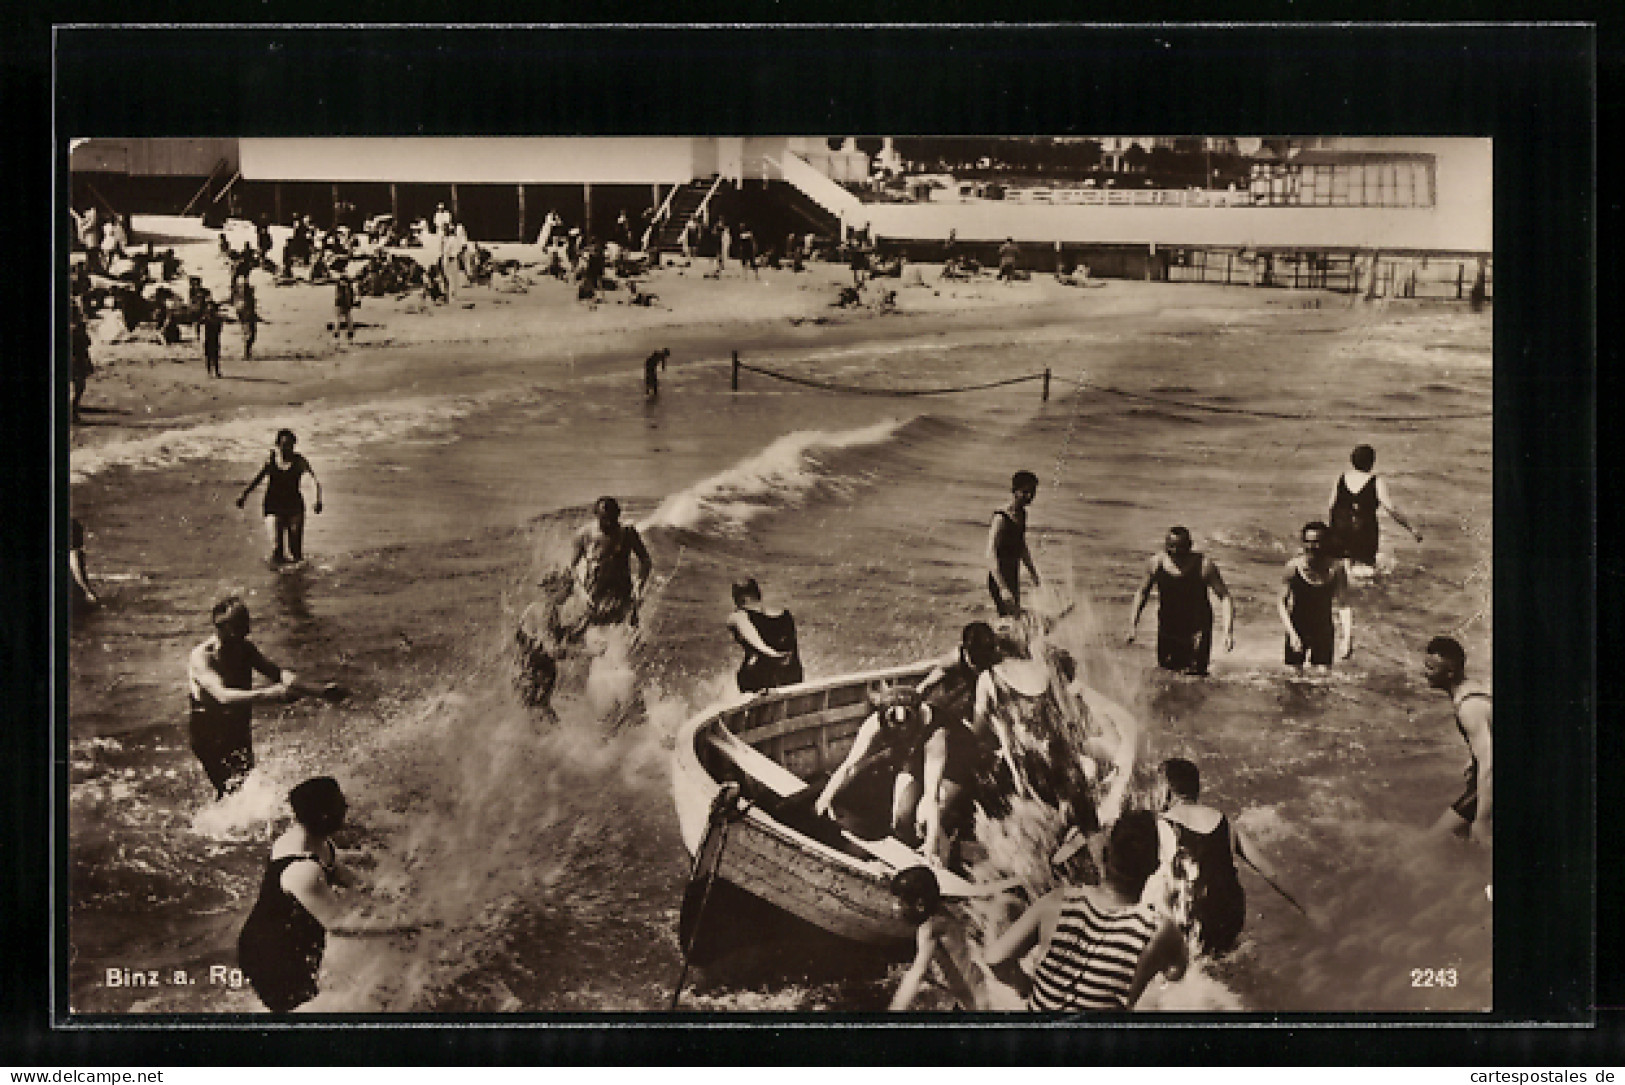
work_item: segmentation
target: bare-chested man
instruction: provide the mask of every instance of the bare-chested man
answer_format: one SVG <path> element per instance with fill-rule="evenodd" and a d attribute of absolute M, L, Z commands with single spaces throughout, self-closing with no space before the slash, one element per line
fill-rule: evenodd
<path fill-rule="evenodd" d="M 639 603 L 652 568 L 652 560 L 636 528 L 620 522 L 620 505 L 614 497 L 599 498 L 594 507 L 596 520 L 577 531 L 569 566 L 580 593 L 585 597 L 587 608 L 582 625 L 637 624 Z M 639 569 L 635 583 L 630 569 L 633 556 L 638 559 Z"/>

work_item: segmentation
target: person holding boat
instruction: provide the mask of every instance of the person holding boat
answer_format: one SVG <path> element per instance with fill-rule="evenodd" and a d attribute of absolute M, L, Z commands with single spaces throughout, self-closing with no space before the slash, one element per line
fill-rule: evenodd
<path fill-rule="evenodd" d="M 943 907 L 940 887 L 935 873 L 927 866 L 915 866 L 901 871 L 892 877 L 890 885 L 904 919 L 916 925 L 916 955 L 901 981 L 888 1007 L 891 1012 L 904 1012 L 912 1008 L 933 963 L 937 964 L 948 989 L 958 1002 L 956 1008 L 974 1008 L 977 1002 L 974 992 L 955 961 L 949 941 L 963 942 L 962 937 L 956 939 L 956 924 Z"/>
<path fill-rule="evenodd" d="M 956 654 L 938 664 L 916 688 L 932 712 L 932 729 L 925 740 L 918 817 L 921 826 L 922 850 L 929 863 L 949 863 L 957 839 L 971 828 L 973 807 L 988 793 L 996 793 L 1002 743 L 992 728 L 992 718 L 976 713 L 979 682 L 1003 657 L 996 632 L 988 623 L 978 621 L 965 625 Z"/>
<path fill-rule="evenodd" d="M 992 977 L 1025 996 L 1027 1009 L 1041 1012 L 1130 1011 L 1153 977 L 1161 972 L 1171 980 L 1182 978 L 1188 963 L 1188 949 L 1176 925 L 1152 903 L 1140 901 L 1144 886 L 1159 864 L 1156 815 L 1147 810 L 1128 811 L 1113 826 L 1104 852 L 1103 875 L 1100 885 L 1062 886 L 1043 896 L 984 948 L 983 959 Z M 1038 963 L 1029 975 L 1020 963 L 1035 946 L 1039 947 Z"/>
<path fill-rule="evenodd" d="M 826 783 L 814 803 L 814 814 L 833 819 L 857 837 L 874 840 L 893 834 L 908 843 L 915 840 L 916 813 L 920 798 L 919 782 L 923 777 L 924 747 L 934 715 L 913 687 L 893 686 L 870 693 L 873 710 L 860 727 L 845 758 Z"/>
<path fill-rule="evenodd" d="M 804 679 L 794 619 L 790 612 L 782 608 L 771 610 L 764 606 L 761 590 L 755 579 L 751 578 L 732 585 L 732 597 L 736 608 L 727 621 L 728 628 L 745 653 L 736 676 L 740 693 L 751 693 L 799 683 Z"/>

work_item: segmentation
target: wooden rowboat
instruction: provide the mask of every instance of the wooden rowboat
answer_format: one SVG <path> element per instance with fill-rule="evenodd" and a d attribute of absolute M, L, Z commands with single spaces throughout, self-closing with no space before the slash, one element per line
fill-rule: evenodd
<path fill-rule="evenodd" d="M 894 837 L 869 842 L 811 815 L 808 780 L 823 780 L 841 763 L 869 709 L 868 691 L 884 683 L 916 683 L 931 669 L 929 662 L 803 683 L 704 711 L 682 726 L 673 755 L 673 789 L 684 845 L 695 861 L 689 901 L 685 901 L 685 928 L 696 896 L 714 881 L 721 881 L 838 936 L 859 943 L 902 946 L 913 942 L 915 928 L 900 915 L 888 884 L 895 872 L 925 863 L 921 855 Z M 936 870 L 944 897 L 979 896 L 977 887 L 952 872 Z"/>

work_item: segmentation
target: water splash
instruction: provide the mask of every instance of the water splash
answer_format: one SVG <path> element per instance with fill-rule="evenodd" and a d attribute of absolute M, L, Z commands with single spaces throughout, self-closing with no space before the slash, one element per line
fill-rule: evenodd
<path fill-rule="evenodd" d="M 762 513 L 799 503 L 818 490 L 840 492 L 845 482 L 823 469 L 817 453 L 882 444 L 894 438 L 906 423 L 904 419 L 889 419 L 872 425 L 842 432 L 798 431 L 780 437 L 760 452 L 665 499 L 639 528 L 645 530 L 664 528 L 719 531 L 731 535 Z"/>

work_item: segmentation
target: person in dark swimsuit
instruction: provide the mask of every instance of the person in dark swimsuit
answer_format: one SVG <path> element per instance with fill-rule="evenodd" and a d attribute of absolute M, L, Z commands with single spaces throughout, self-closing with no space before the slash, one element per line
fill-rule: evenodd
<path fill-rule="evenodd" d="M 737 674 L 738 688 L 743 693 L 756 692 L 799 683 L 804 679 L 794 618 L 787 610 L 768 611 L 763 605 L 761 589 L 753 578 L 732 585 L 732 597 L 736 608 L 727 621 L 728 628 L 745 653 Z"/>
<path fill-rule="evenodd" d="M 1208 591 L 1220 599 L 1226 652 L 1234 649 L 1234 623 L 1233 602 L 1215 561 L 1193 551 L 1190 532 L 1180 525 L 1170 529 L 1165 539 L 1165 550 L 1150 559 L 1147 578 L 1135 595 L 1127 643 L 1134 643 L 1138 622 L 1153 588 L 1159 596 L 1157 658 L 1159 667 L 1194 675 L 1207 675 L 1212 645 L 1213 617 Z"/>
<path fill-rule="evenodd" d="M 1323 522 L 1313 521 L 1304 526 L 1301 535 L 1303 551 L 1286 563 L 1278 611 L 1286 631 L 1285 663 L 1300 668 L 1306 663 L 1329 668 L 1334 658 L 1345 659 L 1352 653 L 1352 610 L 1347 604 L 1347 575 L 1344 563 L 1330 555 L 1329 530 Z"/>
<path fill-rule="evenodd" d="M 319 993 L 319 976 L 327 935 L 358 936 L 409 933 L 418 929 L 413 923 L 361 921 L 348 910 L 333 890 L 359 887 L 359 879 L 339 861 L 330 837 L 342 826 L 348 807 L 339 784 L 332 777 L 316 777 L 300 783 L 288 795 L 296 821 L 274 842 L 257 898 L 238 938 L 238 962 L 252 989 L 271 1012 L 287 1013 L 310 1001 Z"/>
<path fill-rule="evenodd" d="M 253 704 L 289 702 L 304 693 L 295 676 L 268 659 L 248 638 L 251 628 L 249 611 L 236 595 L 228 595 L 215 604 L 210 614 L 216 633 L 190 653 L 188 669 L 189 715 L 188 729 L 190 746 L 220 798 L 239 787 L 254 766 L 251 719 Z M 253 673 L 257 672 L 275 684 L 253 690 Z"/>
<path fill-rule="evenodd" d="M 1012 479 L 1012 498 L 1008 506 L 998 509 L 993 515 L 987 545 L 987 555 L 990 566 L 987 584 L 1000 617 L 1019 617 L 1022 612 L 1020 589 L 1020 568 L 1024 564 L 1030 573 L 1035 587 L 1042 583 L 1026 543 L 1027 509 L 1035 498 L 1039 481 L 1031 471 L 1017 471 Z"/>
<path fill-rule="evenodd" d="M 1328 520 L 1333 538 L 1332 556 L 1343 557 L 1358 565 L 1372 567 L 1376 565 L 1380 537 L 1377 512 L 1383 508 L 1420 543 L 1423 538 L 1392 502 L 1384 479 L 1373 473 L 1375 453 L 1371 446 L 1361 444 L 1353 450 L 1350 457 L 1352 469 L 1339 474 L 1328 502 Z"/>
<path fill-rule="evenodd" d="M 872 711 L 859 728 L 846 755 L 814 802 L 814 814 L 834 819 L 853 834 L 864 839 L 879 839 L 889 834 L 911 843 L 916 837 L 915 826 L 925 742 L 932 726 L 932 713 L 913 688 L 898 685 L 871 693 Z"/>
<path fill-rule="evenodd" d="M 207 374 L 218 378 L 222 375 L 220 366 L 222 318 L 218 305 L 211 300 L 205 303 L 199 319 Z"/>
<path fill-rule="evenodd" d="M 923 776 L 918 820 L 923 827 L 922 850 L 930 862 L 949 863 L 955 842 L 971 829 L 975 804 L 984 800 L 993 804 L 1000 762 L 995 738 L 978 731 L 975 710 L 979 679 L 1003 658 L 995 631 L 985 622 L 971 622 L 963 628 L 960 646 L 954 655 L 936 666 L 916 687 L 931 712 L 932 728 L 924 743 Z"/>
<path fill-rule="evenodd" d="M 1453 637 L 1434 637 L 1425 648 L 1424 674 L 1429 686 L 1443 691 L 1451 698 L 1457 728 L 1470 752 L 1470 760 L 1464 772 L 1464 792 L 1442 815 L 1434 827 L 1435 833 L 1452 836 L 1488 847 L 1493 839 L 1492 699 L 1489 691 L 1465 676 L 1465 650 Z"/>
<path fill-rule="evenodd" d="M 1173 911 L 1181 928 L 1195 932 L 1201 950 L 1208 956 L 1222 955 L 1233 949 L 1246 919 L 1246 900 L 1234 859 L 1238 856 L 1273 883 L 1277 881 L 1276 873 L 1256 846 L 1218 810 L 1199 803 L 1200 773 L 1194 762 L 1175 757 L 1160 764 L 1155 801 L 1161 815 L 1161 858 L 1173 876 L 1169 882 L 1178 900 Z"/>
<path fill-rule="evenodd" d="M 294 451 L 296 437 L 290 429 L 278 430 L 273 453 L 235 502 L 240 509 L 263 478 L 267 482 L 263 511 L 272 548 L 269 561 L 274 565 L 301 561 L 305 510 L 301 487 L 302 476 L 309 474 L 316 486 L 316 497 L 312 510 L 319 515 L 323 509 L 320 483 L 306 459 Z"/>
<path fill-rule="evenodd" d="M 660 348 L 649 355 L 644 362 L 645 389 L 646 399 L 658 399 L 659 391 L 659 372 L 665 368 L 671 352 L 668 348 Z"/>

